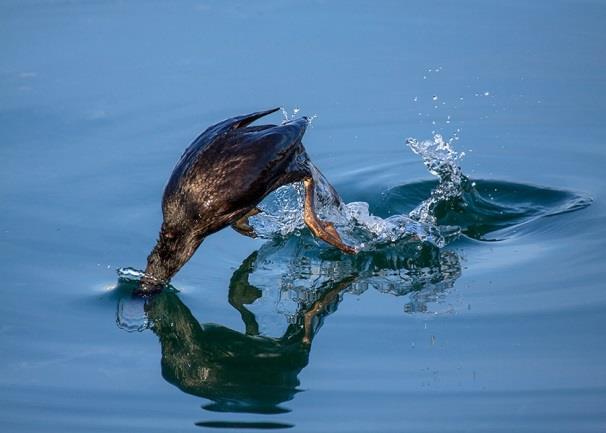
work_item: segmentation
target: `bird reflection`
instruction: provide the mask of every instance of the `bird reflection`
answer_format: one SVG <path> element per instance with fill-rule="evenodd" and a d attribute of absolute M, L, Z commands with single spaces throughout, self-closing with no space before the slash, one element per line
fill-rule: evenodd
<path fill-rule="evenodd" d="M 301 343 L 301 330 L 293 326 L 279 339 L 270 338 L 242 333 L 220 325 L 198 323 L 190 311 L 173 292 L 165 292 L 149 300 L 145 306 L 150 328 L 159 338 L 162 351 L 162 374 L 165 379 L 185 392 L 214 401 L 205 409 L 223 412 L 277 413 L 283 411 L 278 405 L 293 398 L 299 384 L 297 375 L 308 362 L 309 346 Z"/>
<path fill-rule="evenodd" d="M 228 301 L 241 315 L 245 331 L 240 332 L 218 324 L 199 323 L 173 289 L 144 299 L 129 295 L 123 296 L 118 303 L 117 320 L 118 326 L 128 331 L 150 329 L 159 337 L 162 354 L 162 376 L 170 383 L 187 393 L 202 397 L 211 401 L 204 409 L 221 412 L 279 413 L 287 411 L 281 404 L 292 399 L 299 390 L 298 375 L 308 363 L 312 343 L 325 319 L 335 312 L 345 293 L 360 294 L 370 288 L 397 296 L 409 295 L 405 311 L 426 311 L 428 302 L 435 302 L 461 274 L 459 258 L 455 252 L 417 243 L 398 245 L 376 252 L 347 256 L 333 250 L 319 247 L 310 236 L 293 237 L 269 242 L 246 258 L 230 279 Z M 282 319 L 283 325 L 276 334 L 276 329 L 264 329 L 263 321 L 271 314 Z M 136 286 L 133 282 L 120 281 L 127 294 Z"/>

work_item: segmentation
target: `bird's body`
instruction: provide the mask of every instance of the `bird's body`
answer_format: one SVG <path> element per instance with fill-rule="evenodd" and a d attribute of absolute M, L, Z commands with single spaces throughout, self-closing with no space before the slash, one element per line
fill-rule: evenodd
<path fill-rule="evenodd" d="M 166 283 L 192 255 L 205 237 L 229 225 L 244 234 L 255 236 L 247 223 L 247 217 L 257 212 L 256 205 L 268 194 L 280 186 L 299 181 L 304 181 L 308 195 L 306 202 L 305 219 L 313 233 L 347 252 L 355 252 L 352 248 L 342 243 L 332 224 L 318 220 L 313 211 L 313 178 L 316 171 L 308 157 L 301 140 L 308 124 L 307 118 L 300 118 L 275 125 L 247 126 L 252 122 L 279 109 L 273 109 L 228 119 L 208 128 L 188 147 L 177 164 L 164 191 L 162 206 L 163 221 L 158 241 L 148 260 L 146 271 L 147 283 Z"/>

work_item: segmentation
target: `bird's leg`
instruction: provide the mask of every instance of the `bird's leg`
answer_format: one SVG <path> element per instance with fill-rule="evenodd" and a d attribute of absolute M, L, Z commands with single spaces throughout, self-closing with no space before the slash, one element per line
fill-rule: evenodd
<path fill-rule="evenodd" d="M 256 238 L 256 234 L 253 229 L 249 224 L 248 218 L 252 216 L 256 215 L 262 212 L 259 208 L 255 207 L 245 215 L 231 224 L 232 228 L 241 234 L 252 238 Z"/>
<path fill-rule="evenodd" d="M 311 344 L 314 332 L 313 325 L 313 321 L 316 316 L 324 311 L 328 305 L 334 302 L 341 292 L 349 287 L 356 279 L 356 275 L 352 275 L 345 278 L 336 283 L 330 290 L 321 295 L 320 299 L 313 303 L 312 307 L 306 311 L 303 317 L 304 319 L 304 335 L 302 341 L 305 344 Z"/>
<path fill-rule="evenodd" d="M 254 265 L 258 255 L 257 251 L 251 254 L 233 274 L 229 284 L 229 289 L 228 300 L 230 304 L 240 312 L 243 321 L 245 325 L 246 335 L 259 335 L 259 326 L 254 314 L 244 306 L 249 305 L 262 296 L 262 291 L 249 283 L 249 278 L 254 269 Z"/>
<path fill-rule="evenodd" d="M 332 223 L 319 219 L 315 210 L 315 183 L 312 177 L 308 177 L 304 179 L 305 194 L 304 215 L 304 222 L 315 236 L 336 247 L 342 251 L 349 254 L 353 254 L 358 253 L 356 249 L 346 244 L 342 241 L 340 236 Z"/>

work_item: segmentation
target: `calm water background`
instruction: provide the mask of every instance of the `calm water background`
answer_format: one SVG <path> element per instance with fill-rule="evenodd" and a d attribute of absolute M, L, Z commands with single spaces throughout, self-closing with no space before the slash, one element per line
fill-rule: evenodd
<path fill-rule="evenodd" d="M 603 258 L 605 249 L 606 69 L 606 4 L 600 1 L 412 2 L 240 2 L 6 1 L 0 2 L 0 267 L 2 286 L 0 308 L 0 429 L 5 432 L 180 432 L 221 427 L 289 427 L 298 432 L 606 431 L 606 297 Z M 346 294 L 315 336 L 307 364 L 298 373 L 299 392 L 280 402 L 281 414 L 211 412 L 208 399 L 181 391 L 162 376 L 160 339 L 150 330 L 128 333 L 115 325 L 120 296 L 115 269 L 126 265 L 141 269 L 158 233 L 162 187 L 182 150 L 205 127 L 224 118 L 278 105 L 317 116 L 304 141 L 313 159 L 347 200 L 367 200 L 373 208 L 386 189 L 430 178 L 418 157 L 404 147 L 406 137 L 428 138 L 435 129 L 450 138 L 459 130 L 456 148 L 467 153 L 461 164 L 465 173 L 475 179 L 513 182 L 581 193 L 594 199 L 584 210 L 536 220 L 499 242 L 481 242 L 463 238 L 447 247 L 462 263 L 459 277 L 415 312 L 405 308 L 412 294 L 398 297 L 372 290 Z M 200 323 L 215 323 L 243 333 L 243 319 L 227 301 L 231 275 L 262 243 L 225 230 L 209 238 L 173 282 L 180 301 Z M 532 207 L 543 205 L 523 196 L 515 199 Z"/>

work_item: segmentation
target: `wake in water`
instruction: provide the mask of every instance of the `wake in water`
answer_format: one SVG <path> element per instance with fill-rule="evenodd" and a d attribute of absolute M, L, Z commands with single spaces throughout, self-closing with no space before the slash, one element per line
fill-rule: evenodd
<path fill-rule="evenodd" d="M 461 231 L 458 226 L 439 225 L 434 213 L 440 203 L 462 196 L 464 177 L 458 164 L 461 155 L 454 151 L 449 142 L 445 142 L 440 135 L 435 135 L 433 140 L 419 141 L 411 138 L 407 140 L 407 144 L 413 152 L 421 156 L 430 173 L 439 177 L 440 181 L 429 197 L 408 214 L 395 215 L 385 218 L 370 214 L 368 202 L 358 202 L 336 205 L 330 192 L 330 186 L 323 177 L 319 176 L 315 183 L 319 185 L 317 195 L 318 211 L 322 218 L 333 222 L 344 241 L 352 245 L 357 245 L 362 250 L 372 250 L 384 245 L 402 241 L 421 242 L 428 242 L 438 247 L 443 247 L 458 236 Z M 259 237 L 267 239 L 277 236 L 285 236 L 304 228 L 303 212 L 304 192 L 302 184 L 297 183 L 281 187 L 265 199 L 259 206 L 263 212 L 251 218 L 250 223 Z"/>
<path fill-rule="evenodd" d="M 319 186 L 317 200 L 321 217 L 333 222 L 345 242 L 359 247 L 363 251 L 373 251 L 397 242 L 425 242 L 441 248 L 462 235 L 479 240 L 501 240 L 520 232 L 523 225 L 542 217 L 551 216 L 582 209 L 591 203 L 591 197 L 576 193 L 507 182 L 485 181 L 471 181 L 461 170 L 459 163 L 464 154 L 456 152 L 452 146 L 452 140 L 446 141 L 437 133 L 432 139 L 420 141 L 413 138 L 406 140 L 407 146 L 423 159 L 424 164 L 430 173 L 438 178 L 437 182 L 424 182 L 399 186 L 385 192 L 383 206 L 388 214 L 395 214 L 386 218 L 371 214 L 368 203 L 362 202 L 335 205 L 328 183 L 320 176 L 316 181 Z M 304 228 L 303 213 L 304 192 L 301 184 L 292 184 L 280 188 L 268 196 L 258 207 L 264 211 L 249 220 L 259 237 L 267 239 L 298 232 Z M 427 197 L 411 210 L 403 209 L 402 202 L 409 203 L 410 197 L 419 196 Z"/>

